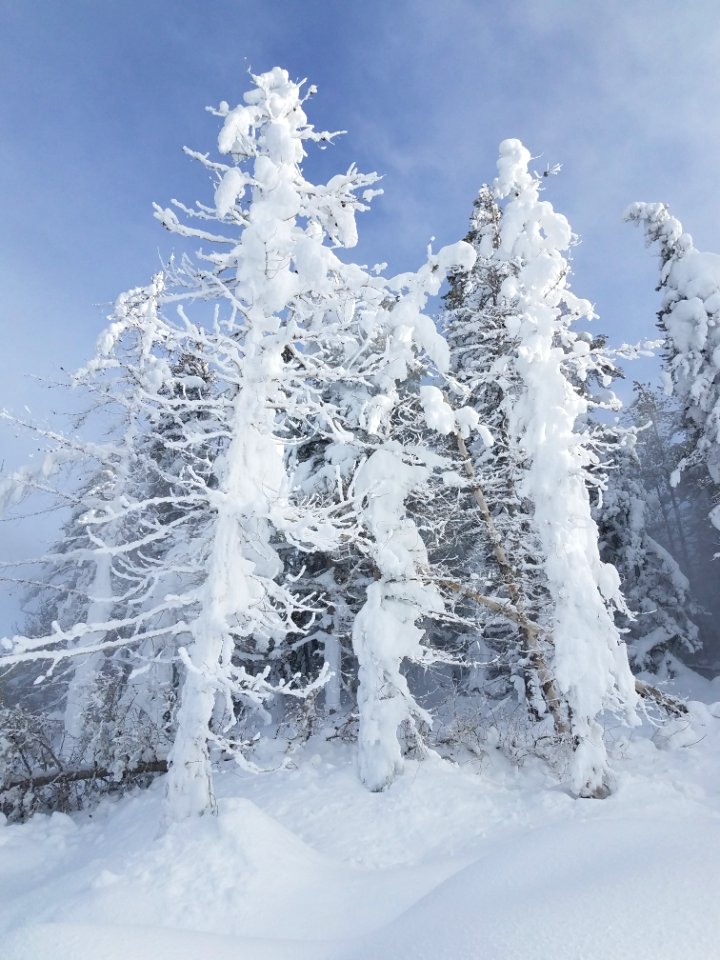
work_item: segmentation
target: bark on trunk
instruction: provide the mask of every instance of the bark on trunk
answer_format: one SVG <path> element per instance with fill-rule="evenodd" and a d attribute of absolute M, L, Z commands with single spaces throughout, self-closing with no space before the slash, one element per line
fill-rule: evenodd
<path fill-rule="evenodd" d="M 16 780 L 0 786 L 0 793 L 19 787 L 23 789 L 37 788 L 52 785 L 86 781 L 95 779 L 104 780 L 112 780 L 116 779 L 116 774 L 106 769 L 93 767 L 79 770 L 60 770 L 38 776 L 31 775 L 26 778 Z M 140 775 L 166 773 L 168 768 L 167 761 L 157 760 L 140 764 L 136 767 L 123 773 L 123 780 L 128 780 Z"/>
<path fill-rule="evenodd" d="M 465 473 L 472 482 L 472 494 L 486 525 L 495 558 L 512 602 L 513 614 L 507 617 L 519 626 L 524 652 L 537 676 L 547 708 L 553 720 L 556 732 L 562 737 L 570 733 L 569 723 L 562 709 L 562 701 L 555 681 L 547 664 L 539 638 L 543 631 L 522 613 L 522 595 L 498 530 L 495 524 L 464 440 L 459 430 L 455 434 L 457 448 L 462 460 Z M 483 597 L 481 603 L 493 609 L 488 597 Z M 495 611 L 508 615 L 501 603 Z M 464 591 L 471 600 L 481 596 L 472 597 L 472 592 Z"/>

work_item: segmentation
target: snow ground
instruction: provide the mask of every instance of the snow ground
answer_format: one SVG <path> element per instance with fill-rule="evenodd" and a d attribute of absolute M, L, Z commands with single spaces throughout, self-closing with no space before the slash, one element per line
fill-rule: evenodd
<path fill-rule="evenodd" d="M 705 960 L 720 956 L 720 718 L 720 703 L 695 704 L 692 723 L 674 723 L 660 732 L 615 738 L 616 791 L 605 801 L 573 799 L 537 760 L 516 768 L 494 751 L 458 765 L 439 759 L 408 763 L 404 776 L 383 794 L 369 794 L 356 780 L 350 746 L 316 738 L 305 747 L 296 768 L 253 777 L 229 767 L 218 775 L 219 815 L 160 830 L 163 785 L 76 816 L 39 816 L 26 824 L 0 827 L 0 957 L 4 960 L 384 960 Z M 720 700 L 720 682 L 697 681 L 693 694 L 708 702 Z"/>

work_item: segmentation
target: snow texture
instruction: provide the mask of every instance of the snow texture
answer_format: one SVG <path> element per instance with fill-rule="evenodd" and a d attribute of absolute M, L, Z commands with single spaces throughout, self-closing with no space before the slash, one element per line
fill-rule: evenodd
<path fill-rule="evenodd" d="M 720 854 L 719 704 L 693 703 L 685 727 L 617 740 L 618 790 L 607 801 L 577 800 L 554 788 L 545 769 L 531 761 L 519 772 L 490 747 L 481 762 L 411 761 L 412 773 L 381 794 L 368 794 L 354 778 L 347 747 L 315 738 L 302 753 L 298 767 L 258 778 L 227 769 L 218 779 L 218 817 L 190 820 L 157 837 L 162 788 L 103 805 L 93 816 L 39 815 L 27 824 L 0 827 L 0 936 L 3 960 L 197 960 L 242 956 L 248 960 L 366 960 L 370 958 L 546 960 L 611 957 L 621 960 L 706 960 L 715 955 L 720 929 L 716 900 Z M 695 691 L 712 701 L 719 688 L 695 677 Z"/>

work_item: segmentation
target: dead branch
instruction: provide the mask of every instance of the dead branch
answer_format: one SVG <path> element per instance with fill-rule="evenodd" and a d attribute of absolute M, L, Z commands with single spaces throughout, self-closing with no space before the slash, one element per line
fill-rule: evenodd
<path fill-rule="evenodd" d="M 653 702 L 664 709 L 668 714 L 678 717 L 687 715 L 689 712 L 686 704 L 678 698 L 664 692 L 660 690 L 656 687 L 636 678 L 635 683 L 635 688 L 638 695 L 642 698 Z"/>
<path fill-rule="evenodd" d="M 14 788 L 20 788 L 27 790 L 58 784 L 63 784 L 93 780 L 113 781 L 117 779 L 116 774 L 109 770 L 98 768 L 89 768 L 77 770 L 58 770 L 54 772 L 37 776 L 31 776 L 5 784 L 0 786 L 0 793 L 6 792 Z M 167 761 L 157 760 L 140 764 L 131 770 L 123 772 L 121 780 L 128 780 L 141 775 L 165 773 L 168 768 Z"/>

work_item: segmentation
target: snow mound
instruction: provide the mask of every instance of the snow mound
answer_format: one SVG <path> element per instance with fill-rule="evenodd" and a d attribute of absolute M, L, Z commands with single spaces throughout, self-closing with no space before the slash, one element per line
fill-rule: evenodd
<path fill-rule="evenodd" d="M 493 843 L 486 855 L 439 886 L 390 925 L 341 956 L 343 960 L 367 960 L 372 957 L 391 957 L 395 960 L 543 960 L 556 956 L 579 960 L 676 960 L 680 957 L 707 958 L 715 956 L 720 938 L 720 913 L 717 908 L 717 864 L 720 857 L 720 820 L 709 818 L 703 823 L 688 821 L 657 828 L 659 824 L 638 819 L 620 822 L 587 821 L 537 830 L 512 845 Z"/>
<path fill-rule="evenodd" d="M 357 783 L 350 748 L 316 738 L 296 757 L 298 767 L 257 776 L 229 769 L 218 774 L 218 817 L 199 817 L 159 832 L 163 785 L 73 818 L 60 814 L 0 828 L 0 960 L 431 960 L 706 960 L 717 955 L 720 927 L 716 896 L 720 872 L 720 742 L 719 705 L 697 702 L 686 720 L 640 734 L 622 728 L 615 743 L 618 782 L 612 796 L 603 801 L 572 799 L 538 763 L 515 769 L 495 751 L 464 767 L 437 759 L 408 763 L 406 774 L 384 793 L 370 794 Z M 717 685 L 697 682 L 696 691 L 716 701 Z"/>
<path fill-rule="evenodd" d="M 307 916 L 304 889 L 322 884 L 334 865 L 245 798 L 225 799 L 218 817 L 201 817 L 192 826 L 176 825 L 157 838 L 118 836 L 101 863 L 90 862 L 76 894 L 60 898 L 54 910 L 46 911 L 43 918 L 55 922 L 61 919 L 79 925 L 98 922 L 120 925 L 128 923 L 150 928 L 159 926 L 186 930 L 263 936 L 271 928 L 276 936 L 283 937 L 283 929 L 309 937 L 313 934 L 312 919 Z M 286 905 L 278 923 L 267 903 L 268 891 Z"/>

